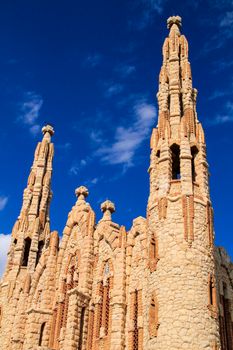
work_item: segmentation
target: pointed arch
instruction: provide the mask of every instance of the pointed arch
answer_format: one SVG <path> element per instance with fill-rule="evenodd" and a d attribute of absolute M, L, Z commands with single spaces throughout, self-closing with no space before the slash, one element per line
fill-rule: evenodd
<path fill-rule="evenodd" d="M 179 179 L 181 178 L 180 161 L 180 146 L 176 144 L 173 144 L 170 148 L 171 152 L 172 170 L 172 179 Z"/>
<path fill-rule="evenodd" d="M 31 244 L 31 238 L 27 237 L 24 241 L 24 250 L 23 255 L 22 266 L 26 267 L 27 265 L 28 267 L 28 261 L 30 252 Z"/>
<path fill-rule="evenodd" d="M 100 274 L 99 278 L 100 278 L 97 289 L 98 301 L 95 305 L 94 312 L 93 332 L 90 328 L 89 335 L 91 331 L 93 334 L 93 341 L 92 343 L 94 347 L 95 341 L 101 338 L 105 338 L 105 342 L 109 342 L 110 338 L 111 330 L 111 320 L 112 316 L 111 297 L 111 290 L 113 287 L 113 266 L 110 259 L 102 263 L 100 270 L 99 269 Z M 89 326 L 92 328 L 92 325 Z"/>

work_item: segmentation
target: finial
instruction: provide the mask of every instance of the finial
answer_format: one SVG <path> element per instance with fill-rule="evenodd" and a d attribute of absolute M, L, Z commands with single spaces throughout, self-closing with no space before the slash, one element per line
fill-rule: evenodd
<path fill-rule="evenodd" d="M 42 129 L 42 132 L 44 135 L 48 132 L 52 137 L 54 134 L 54 128 L 50 125 L 49 124 L 45 125 Z"/>
<path fill-rule="evenodd" d="M 101 204 L 101 211 L 103 212 L 103 216 L 102 220 L 107 221 L 111 221 L 111 214 L 115 212 L 115 207 L 114 203 L 109 200 L 107 200 Z"/>
<path fill-rule="evenodd" d="M 78 200 L 86 200 L 84 199 L 88 196 L 89 192 L 88 190 L 85 186 L 82 186 L 78 187 L 75 191 L 76 197 L 77 195 Z"/>
<path fill-rule="evenodd" d="M 182 20 L 180 16 L 172 16 L 168 18 L 167 21 L 167 27 L 169 30 L 172 26 L 172 25 L 176 24 L 178 27 L 180 29 L 182 25 Z"/>

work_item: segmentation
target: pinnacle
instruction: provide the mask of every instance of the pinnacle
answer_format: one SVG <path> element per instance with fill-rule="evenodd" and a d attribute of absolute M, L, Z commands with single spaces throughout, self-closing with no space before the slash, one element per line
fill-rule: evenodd
<path fill-rule="evenodd" d="M 180 16 L 172 16 L 168 18 L 167 21 L 167 28 L 170 29 L 171 29 L 171 27 L 175 24 L 177 25 L 179 29 L 181 28 L 182 24 L 182 20 Z"/>
<path fill-rule="evenodd" d="M 86 200 L 84 199 L 88 196 L 89 192 L 88 190 L 85 186 L 82 186 L 78 187 L 75 191 L 76 197 L 77 195 L 78 200 Z"/>
<path fill-rule="evenodd" d="M 101 204 L 101 210 L 104 214 L 106 211 L 110 211 L 111 213 L 115 212 L 115 207 L 114 203 L 109 200 L 107 200 Z"/>
<path fill-rule="evenodd" d="M 43 136 L 44 135 L 48 132 L 52 137 L 54 134 L 54 128 L 50 125 L 49 124 L 45 125 L 42 129 Z"/>

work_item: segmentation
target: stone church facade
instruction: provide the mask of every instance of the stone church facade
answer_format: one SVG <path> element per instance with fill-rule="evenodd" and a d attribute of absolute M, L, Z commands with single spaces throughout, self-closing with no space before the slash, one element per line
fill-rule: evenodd
<path fill-rule="evenodd" d="M 214 247 L 213 212 L 209 192 L 208 167 L 204 132 L 196 112 L 197 90 L 193 88 L 190 64 L 188 58 L 188 43 L 184 35 L 180 34 L 181 17 L 175 16 L 168 19 L 169 34 L 163 45 L 163 62 L 159 77 L 159 88 L 157 96 L 159 109 L 158 126 L 151 131 L 151 154 L 149 170 L 150 188 L 146 217 L 136 217 L 129 232 L 111 219 L 115 209 L 114 204 L 108 200 L 101 204 L 102 219 L 96 224 L 95 214 L 87 200 L 89 190 L 83 186 L 76 189 L 77 200 L 69 214 L 60 243 L 58 233 L 50 230 L 49 208 L 52 196 L 51 187 L 52 164 L 54 148 L 51 138 L 55 130 L 48 124 L 42 130 L 44 135 L 42 141 L 38 143 L 27 185 L 24 191 L 22 209 L 13 229 L 6 270 L 0 284 L 0 348 L 10 350 L 201 350 L 233 350 L 233 266 L 224 249 Z"/>

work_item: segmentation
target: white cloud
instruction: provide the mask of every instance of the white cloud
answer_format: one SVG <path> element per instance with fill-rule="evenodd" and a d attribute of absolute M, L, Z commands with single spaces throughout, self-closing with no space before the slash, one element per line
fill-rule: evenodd
<path fill-rule="evenodd" d="M 4 234 L 0 234 L 0 279 L 4 272 L 6 264 L 7 259 L 7 255 L 9 248 L 10 244 L 11 236 L 10 234 L 6 235 Z"/>
<path fill-rule="evenodd" d="M 84 64 L 93 68 L 100 64 L 102 59 L 102 55 L 99 54 L 99 53 L 96 53 L 88 55 L 86 59 L 85 60 Z"/>
<path fill-rule="evenodd" d="M 122 126 L 117 127 L 114 137 L 114 141 L 110 144 L 105 142 L 106 143 L 96 151 L 96 155 L 100 157 L 103 162 L 109 164 L 120 164 L 127 168 L 134 165 L 133 159 L 136 151 L 144 140 L 149 136 L 152 126 L 155 121 L 156 113 L 156 108 L 152 105 L 145 102 L 140 102 L 134 106 L 133 110 L 134 114 L 134 121 L 132 125 L 128 127 Z"/>
<path fill-rule="evenodd" d="M 6 206 L 8 201 L 8 197 L 6 196 L 0 196 L 0 211 L 2 211 L 5 207 Z"/>
<path fill-rule="evenodd" d="M 20 113 L 19 120 L 25 125 L 29 127 L 29 130 L 32 135 L 37 135 L 40 130 L 40 126 L 37 122 L 39 116 L 40 110 L 43 104 L 43 100 L 41 96 L 33 92 L 27 92 L 24 97 L 24 101 L 21 103 L 20 108 Z"/>

